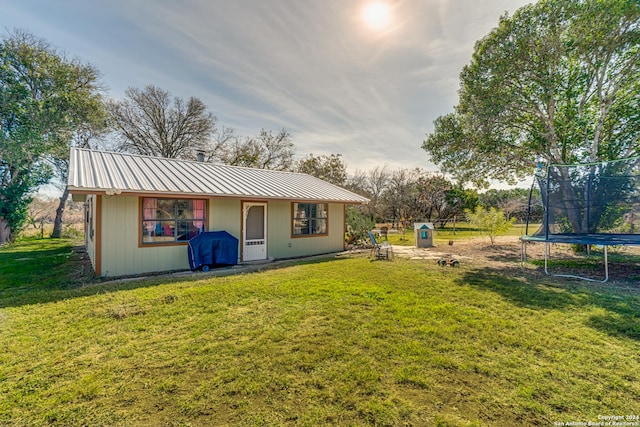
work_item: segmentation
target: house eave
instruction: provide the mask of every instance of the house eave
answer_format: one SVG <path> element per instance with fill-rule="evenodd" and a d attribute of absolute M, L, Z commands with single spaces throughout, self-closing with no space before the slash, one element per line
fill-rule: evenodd
<path fill-rule="evenodd" d="M 69 187 L 70 194 L 75 195 L 86 195 L 95 194 L 95 195 L 114 196 L 151 197 L 198 198 L 220 198 L 250 200 L 264 200 L 319 203 L 331 203 L 355 205 L 366 204 L 370 200 L 328 199 L 298 197 L 291 197 L 273 196 L 254 194 L 219 194 L 192 192 L 167 192 L 132 190 L 111 189 L 97 188 L 87 188 Z"/>

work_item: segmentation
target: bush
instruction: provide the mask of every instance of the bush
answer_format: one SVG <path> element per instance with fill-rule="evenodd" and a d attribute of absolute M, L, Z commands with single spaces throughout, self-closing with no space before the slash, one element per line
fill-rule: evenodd
<path fill-rule="evenodd" d="M 491 245 L 494 245 L 496 236 L 503 235 L 508 231 L 516 220 L 514 216 L 508 221 L 503 211 L 494 207 L 489 208 L 488 210 L 481 206 L 477 206 L 475 210 L 476 211 L 466 210 L 470 224 L 476 227 L 490 237 Z"/>
<path fill-rule="evenodd" d="M 356 207 L 347 207 L 347 229 L 345 238 L 346 244 L 357 244 L 362 241 L 366 241 L 368 237 L 367 235 L 367 231 L 372 229 L 375 225 L 374 221 L 360 212 Z"/>

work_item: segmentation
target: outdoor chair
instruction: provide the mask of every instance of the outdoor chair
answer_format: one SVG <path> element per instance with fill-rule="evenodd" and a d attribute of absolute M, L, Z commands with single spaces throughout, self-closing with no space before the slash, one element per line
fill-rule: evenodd
<path fill-rule="evenodd" d="M 368 230 L 368 234 L 372 244 L 372 248 L 370 256 L 375 257 L 375 259 L 382 259 L 393 260 L 394 256 L 393 247 L 386 241 L 379 243 L 372 232 Z"/>

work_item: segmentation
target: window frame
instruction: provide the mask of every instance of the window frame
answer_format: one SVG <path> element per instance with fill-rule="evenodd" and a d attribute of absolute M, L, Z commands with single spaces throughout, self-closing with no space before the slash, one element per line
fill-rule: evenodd
<path fill-rule="evenodd" d="M 209 199 L 205 198 L 172 196 L 174 197 L 140 196 L 139 201 L 138 230 L 139 232 L 138 247 L 179 246 L 183 246 L 188 244 L 188 240 L 178 240 L 174 234 L 174 240 L 168 241 L 158 241 L 156 242 L 144 240 L 145 230 L 146 232 L 144 223 L 147 221 L 154 221 L 165 222 L 174 221 L 174 231 L 180 222 L 189 221 L 203 221 L 203 227 L 204 231 L 209 230 Z M 204 202 L 204 218 L 200 218 L 182 219 L 176 214 L 178 207 L 174 207 L 173 217 L 169 219 L 156 218 L 154 219 L 145 219 L 144 210 L 144 199 L 156 199 L 156 210 L 158 200 L 170 200 L 175 202 L 180 201 L 193 201 L 200 200 Z M 193 206 L 191 211 L 196 211 Z"/>
<path fill-rule="evenodd" d="M 329 203 L 323 202 L 301 202 L 297 201 L 295 202 L 291 202 L 291 215 L 290 219 L 291 229 L 291 238 L 304 238 L 325 237 L 329 235 Z M 307 218 L 308 222 L 308 230 L 313 232 L 312 225 L 313 221 L 321 219 L 325 221 L 325 233 L 315 233 L 311 232 L 307 234 L 297 234 L 296 231 L 297 226 L 295 221 L 303 219 L 295 215 L 298 210 L 296 205 L 312 205 L 323 206 L 325 207 L 324 212 L 327 214 L 323 217 L 316 216 Z M 316 206 L 316 212 L 320 211 Z M 311 207 L 308 211 L 312 211 Z"/>

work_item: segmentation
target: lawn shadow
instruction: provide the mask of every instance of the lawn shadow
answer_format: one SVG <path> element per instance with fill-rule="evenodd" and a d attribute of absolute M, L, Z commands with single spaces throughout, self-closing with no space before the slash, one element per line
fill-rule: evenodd
<path fill-rule="evenodd" d="M 517 262 L 505 263 L 502 257 L 500 267 L 482 267 L 470 270 L 461 275 L 457 282 L 461 285 L 474 286 L 500 294 L 504 299 L 518 306 L 541 311 L 556 310 L 580 310 L 596 306 L 606 310 L 606 314 L 592 316 L 586 325 L 613 336 L 640 340 L 640 292 L 637 287 L 630 289 L 627 285 L 585 282 L 572 279 L 552 277 L 545 275 L 543 266 L 536 269 L 524 268 Z"/>
<path fill-rule="evenodd" d="M 0 260 L 0 292 L 17 290 L 21 289 L 25 291 L 39 289 L 64 289 L 82 282 L 91 281 L 93 277 L 93 271 L 86 250 L 81 246 L 73 246 L 63 242 L 57 247 L 22 248 L 2 252 Z"/>

